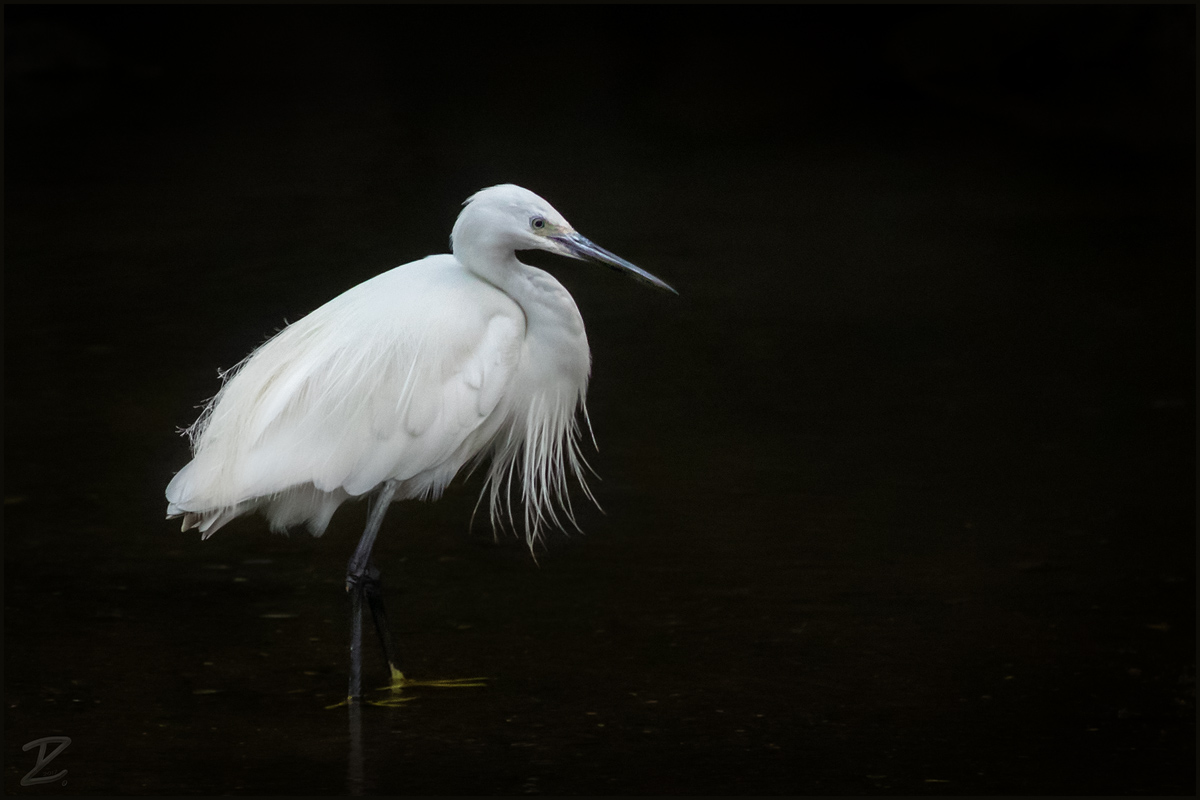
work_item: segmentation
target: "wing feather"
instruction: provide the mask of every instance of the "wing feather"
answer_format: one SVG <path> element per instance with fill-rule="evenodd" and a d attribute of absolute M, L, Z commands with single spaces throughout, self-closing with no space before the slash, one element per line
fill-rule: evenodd
<path fill-rule="evenodd" d="M 252 354 L 231 376 L 197 425 L 194 460 L 168 486 L 169 512 L 218 516 L 221 525 L 234 509 L 250 510 L 272 497 L 271 519 L 294 525 L 298 513 L 325 526 L 331 513 L 328 499 L 302 494 L 304 485 L 342 499 L 366 493 L 385 480 L 415 481 L 413 492 L 438 492 L 474 452 L 463 452 L 468 440 L 497 409 L 519 366 L 525 330 L 524 314 L 509 297 L 463 270 L 451 256 L 435 256 L 394 269 L 351 289 L 287 328 Z M 279 498 L 293 495 L 298 499 L 288 508 Z"/>

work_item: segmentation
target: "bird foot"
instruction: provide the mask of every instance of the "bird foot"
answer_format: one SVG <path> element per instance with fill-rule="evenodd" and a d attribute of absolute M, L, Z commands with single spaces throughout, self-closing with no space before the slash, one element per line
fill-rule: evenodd
<path fill-rule="evenodd" d="M 371 700 L 360 697 L 347 696 L 344 700 L 324 707 L 328 710 L 344 707 L 351 707 L 355 705 L 368 705 L 380 707 L 397 707 L 416 698 L 415 696 L 403 697 L 396 693 L 382 700 Z"/>
<path fill-rule="evenodd" d="M 389 696 L 379 700 L 349 697 L 342 701 L 325 707 L 329 710 L 358 703 L 380 707 L 397 707 L 416 698 L 416 696 L 403 696 L 403 690 L 418 687 L 443 688 L 469 688 L 486 687 L 488 678 L 483 677 L 421 680 L 408 678 L 398 669 L 390 667 L 391 679 L 388 686 L 380 687 L 377 691 L 388 692 Z"/>
<path fill-rule="evenodd" d="M 390 667 L 391 679 L 389 686 L 380 687 L 380 691 L 390 691 L 394 697 L 398 697 L 405 689 L 415 687 L 450 688 L 464 688 L 485 687 L 487 678 L 483 677 L 447 679 L 434 679 L 418 680 L 405 677 L 403 673 L 395 667 Z"/>

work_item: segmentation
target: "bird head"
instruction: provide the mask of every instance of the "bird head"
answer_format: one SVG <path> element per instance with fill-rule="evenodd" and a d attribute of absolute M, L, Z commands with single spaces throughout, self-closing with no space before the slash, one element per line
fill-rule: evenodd
<path fill-rule="evenodd" d="M 512 251 L 538 249 L 577 259 L 602 264 L 652 286 L 677 294 L 669 285 L 642 269 L 599 246 L 577 232 L 558 211 L 545 200 L 531 191 L 512 184 L 503 184 L 481 190 L 467 199 L 452 232 L 451 243 L 455 253 L 459 254 L 464 238 L 485 239 L 491 247 Z"/>

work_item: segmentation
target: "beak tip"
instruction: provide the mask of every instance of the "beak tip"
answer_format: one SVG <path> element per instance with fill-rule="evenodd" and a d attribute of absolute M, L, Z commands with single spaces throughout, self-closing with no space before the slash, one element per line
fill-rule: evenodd
<path fill-rule="evenodd" d="M 617 270 L 625 272 L 633 277 L 650 285 L 670 292 L 678 297 L 679 292 L 668 284 L 633 264 L 597 245 L 576 232 L 572 232 L 570 235 L 554 238 L 565 249 L 563 254 L 582 260 L 600 263 Z"/>

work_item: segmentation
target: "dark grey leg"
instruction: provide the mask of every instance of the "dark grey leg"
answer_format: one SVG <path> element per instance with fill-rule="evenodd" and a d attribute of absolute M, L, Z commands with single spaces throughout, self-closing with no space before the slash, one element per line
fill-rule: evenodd
<path fill-rule="evenodd" d="M 394 677 L 399 671 L 396 665 L 392 640 L 386 618 L 382 592 L 382 582 L 379 576 L 379 570 L 371 563 L 368 567 L 368 574 L 365 580 L 364 590 L 372 615 L 375 627 L 381 646 L 384 658 L 390 674 Z"/>
<path fill-rule="evenodd" d="M 351 596 L 351 619 L 350 672 L 348 702 L 354 704 L 361 698 L 362 649 L 362 600 L 367 598 L 390 668 L 394 670 L 390 634 L 386 634 L 386 622 L 383 617 L 378 570 L 372 567 L 370 561 L 371 551 L 384 517 L 397 488 L 397 483 L 389 481 L 383 485 L 369 507 L 367 526 L 348 565 L 346 587 Z"/>

